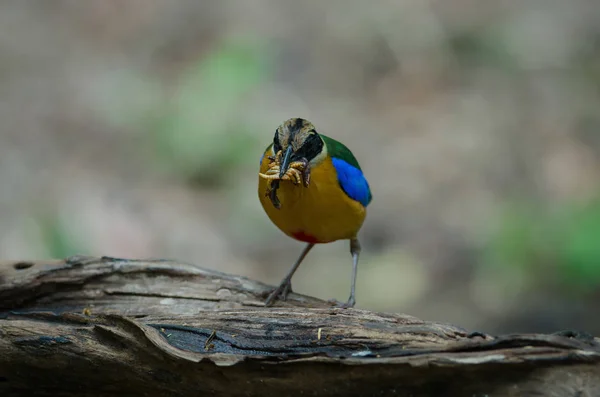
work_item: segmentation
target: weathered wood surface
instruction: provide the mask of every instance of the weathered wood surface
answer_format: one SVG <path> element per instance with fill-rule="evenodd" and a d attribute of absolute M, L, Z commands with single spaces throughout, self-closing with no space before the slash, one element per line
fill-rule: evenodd
<path fill-rule="evenodd" d="M 38 261 L 0 264 L 0 396 L 29 395 L 259 396 L 333 395 L 398 396 L 600 396 L 600 340 L 586 334 L 518 335 L 494 336 L 475 334 L 451 325 L 423 321 L 407 315 L 377 313 L 355 309 L 337 309 L 324 301 L 295 294 L 271 309 L 262 306 L 270 287 L 257 282 L 171 261 L 143 261 L 108 258 L 73 257 L 62 261 Z"/>

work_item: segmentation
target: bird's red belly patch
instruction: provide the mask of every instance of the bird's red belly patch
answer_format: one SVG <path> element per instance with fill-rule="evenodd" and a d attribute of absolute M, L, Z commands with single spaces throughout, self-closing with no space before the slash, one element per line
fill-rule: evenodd
<path fill-rule="evenodd" d="M 303 231 L 299 231 L 292 234 L 292 237 L 300 241 L 314 244 L 319 242 L 315 237 L 307 234 Z"/>

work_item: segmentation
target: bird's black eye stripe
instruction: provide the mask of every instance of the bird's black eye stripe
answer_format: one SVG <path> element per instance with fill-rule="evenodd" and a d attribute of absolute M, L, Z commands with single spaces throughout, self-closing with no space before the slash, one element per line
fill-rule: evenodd
<path fill-rule="evenodd" d="M 282 148 L 280 143 L 278 134 L 278 130 L 276 130 L 273 142 L 274 152 L 276 153 L 283 149 Z"/>
<path fill-rule="evenodd" d="M 306 139 L 303 144 L 295 154 L 294 156 L 294 160 L 298 160 L 302 158 L 306 158 L 309 162 L 317 156 L 317 155 L 321 153 L 323 146 L 323 142 L 318 134 L 314 133 L 309 135 Z"/>

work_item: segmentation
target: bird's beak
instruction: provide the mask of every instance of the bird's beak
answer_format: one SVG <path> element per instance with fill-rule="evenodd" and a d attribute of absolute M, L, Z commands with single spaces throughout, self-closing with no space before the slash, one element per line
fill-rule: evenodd
<path fill-rule="evenodd" d="M 281 178 L 284 176 L 288 169 L 291 162 L 292 152 L 292 147 L 293 146 L 289 145 L 285 153 L 284 153 L 282 161 L 280 165 L 280 170 L 279 177 Z"/>

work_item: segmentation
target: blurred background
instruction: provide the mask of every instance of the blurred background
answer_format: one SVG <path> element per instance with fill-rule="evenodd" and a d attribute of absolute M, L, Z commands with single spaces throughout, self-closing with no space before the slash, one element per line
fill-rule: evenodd
<path fill-rule="evenodd" d="M 600 335 L 600 258 L 600 3 L 593 0 L 512 0 L 494 1 L 454 0 L 305 0 L 126 0 L 0 1 L 0 256 L 4 259 L 39 259 L 77 254 L 171 258 L 276 284 L 283 277 L 304 246 L 280 233 L 269 221 L 257 199 L 258 160 L 280 123 L 290 117 L 303 117 L 353 150 L 370 182 L 374 197 L 360 236 L 363 247 L 357 287 L 358 308 L 398 312 L 493 333 L 580 329 Z M 348 299 L 351 265 L 347 241 L 315 248 L 293 279 L 295 291 L 324 298 Z"/>

